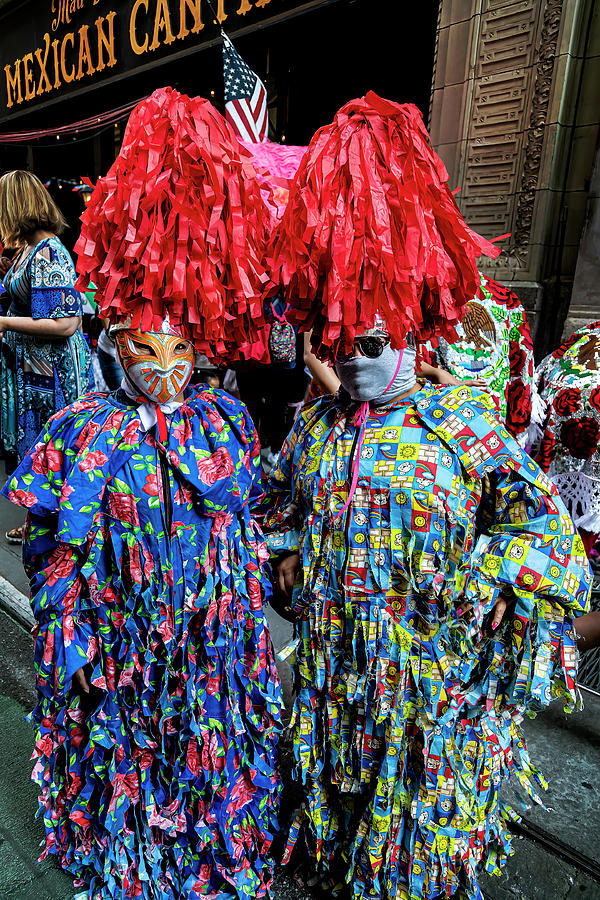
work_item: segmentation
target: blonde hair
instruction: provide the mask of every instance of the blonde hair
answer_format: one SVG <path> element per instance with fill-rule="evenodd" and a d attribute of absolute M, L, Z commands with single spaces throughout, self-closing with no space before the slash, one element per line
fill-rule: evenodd
<path fill-rule="evenodd" d="M 33 173 L 22 170 L 12 170 L 0 176 L 0 237 L 3 243 L 8 246 L 20 245 L 38 230 L 48 231 L 58 235 L 67 227 L 67 223 L 51 196 L 40 180 Z"/>

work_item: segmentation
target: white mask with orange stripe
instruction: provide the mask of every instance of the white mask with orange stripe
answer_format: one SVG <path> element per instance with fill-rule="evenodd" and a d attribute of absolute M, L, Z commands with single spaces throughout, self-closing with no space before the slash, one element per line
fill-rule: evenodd
<path fill-rule="evenodd" d="M 177 399 L 191 379 L 194 363 L 194 348 L 190 342 L 178 335 L 171 333 L 146 332 L 128 329 L 115 331 L 115 339 L 126 380 L 140 395 L 136 398 L 140 402 L 150 401 L 160 406 Z"/>

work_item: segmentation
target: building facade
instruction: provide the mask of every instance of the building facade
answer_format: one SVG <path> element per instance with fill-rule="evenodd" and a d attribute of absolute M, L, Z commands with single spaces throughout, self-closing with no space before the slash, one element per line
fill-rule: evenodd
<path fill-rule="evenodd" d="M 484 270 L 515 288 L 532 317 L 538 357 L 557 345 L 563 333 L 600 316 L 598 257 L 600 214 L 596 208 L 600 162 L 596 163 L 600 116 L 600 5 L 593 0 L 430 0 L 410 5 L 392 0 L 31 0 L 0 0 L 0 170 L 28 166 L 59 191 L 62 179 L 95 178 L 107 170 L 118 150 L 126 117 L 96 131 L 8 143 L 2 134 L 48 129 L 108 112 L 166 85 L 222 103 L 221 27 L 226 29 L 241 54 L 267 85 L 272 139 L 302 145 L 346 100 L 372 89 L 394 100 L 416 102 L 429 120 L 432 141 L 447 166 L 452 187 L 461 187 L 456 199 L 469 224 L 490 239 L 508 233 L 497 261 L 484 263 Z M 56 195 L 72 225 L 74 242 L 81 203 L 67 189 Z"/>

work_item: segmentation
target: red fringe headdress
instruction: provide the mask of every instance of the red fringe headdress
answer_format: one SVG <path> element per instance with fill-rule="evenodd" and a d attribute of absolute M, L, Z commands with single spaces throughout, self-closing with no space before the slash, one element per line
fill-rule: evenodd
<path fill-rule="evenodd" d="M 264 253 L 269 234 L 270 217 L 261 194 L 250 154 L 241 146 L 227 122 L 208 100 L 187 97 L 170 88 L 158 89 L 131 112 L 119 155 L 106 176 L 98 181 L 82 219 L 81 235 L 76 245 L 80 289 L 87 288 L 89 280 L 96 284 L 99 314 L 114 324 L 127 322 L 129 327 L 158 332 L 165 315 L 178 332 L 191 340 L 197 350 L 212 359 L 228 360 L 251 357 L 265 323 L 261 298 L 270 283 L 264 267 Z"/>
<path fill-rule="evenodd" d="M 290 307 L 287 318 L 302 330 L 313 329 L 313 347 L 320 358 L 333 358 L 338 347 L 349 351 L 355 335 L 372 326 L 378 312 L 388 325 L 394 348 L 404 347 L 407 332 L 411 331 L 421 341 L 441 335 L 452 341 L 457 337 L 453 327 L 461 318 L 461 308 L 481 290 L 476 260 L 480 255 L 497 256 L 499 249 L 468 228 L 447 185 L 448 173 L 432 147 L 419 110 L 412 104 L 399 105 L 370 92 L 363 98 L 351 101 L 338 112 L 333 123 L 319 130 L 310 142 L 291 187 L 288 205 L 274 233 L 268 253 L 273 281 L 279 284 Z"/>

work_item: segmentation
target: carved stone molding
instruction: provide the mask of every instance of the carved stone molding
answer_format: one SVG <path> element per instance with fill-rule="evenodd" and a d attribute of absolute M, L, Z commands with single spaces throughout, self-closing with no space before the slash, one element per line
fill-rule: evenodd
<path fill-rule="evenodd" d="M 464 34 L 464 23 L 451 19 L 454 8 L 464 13 L 465 5 L 455 6 L 452 0 L 442 0 L 440 9 L 442 26 L 438 30 L 431 117 L 433 143 L 439 142 L 441 155 L 448 159 L 453 178 L 462 189 L 457 199 L 466 219 L 472 227 L 490 239 L 509 231 L 512 236 L 496 261 L 485 261 L 485 268 L 498 273 L 500 278 L 535 280 L 539 277 L 540 261 L 539 236 L 532 231 L 533 215 L 544 166 L 549 113 L 555 89 L 562 90 L 555 82 L 557 67 L 556 62 L 561 25 L 571 0 L 480 0 L 473 4 L 469 42 L 465 49 L 456 36 Z M 461 46 L 472 61 L 466 68 L 462 85 L 456 83 L 456 75 L 460 70 L 455 58 Z M 446 71 L 452 77 L 445 82 Z"/>
<path fill-rule="evenodd" d="M 529 120 L 537 37 L 540 29 L 540 0 L 482 0 L 479 24 L 475 38 L 477 45 L 471 92 L 471 108 L 465 135 L 464 166 L 462 176 L 461 208 L 468 222 L 478 231 L 490 238 L 514 230 L 514 218 L 523 165 L 524 132 Z M 509 257 L 514 270 L 517 266 L 514 253 L 509 251 L 494 262 L 486 260 L 486 268 L 507 268 Z"/>
<path fill-rule="evenodd" d="M 520 189 L 517 205 L 512 243 L 516 256 L 521 259 L 527 256 L 530 239 L 535 195 L 540 172 L 547 116 L 553 84 L 556 52 L 563 10 L 563 0 L 548 0 L 545 6 L 536 67 L 535 82 L 529 118 L 530 122 L 526 132 L 525 148 Z"/>

